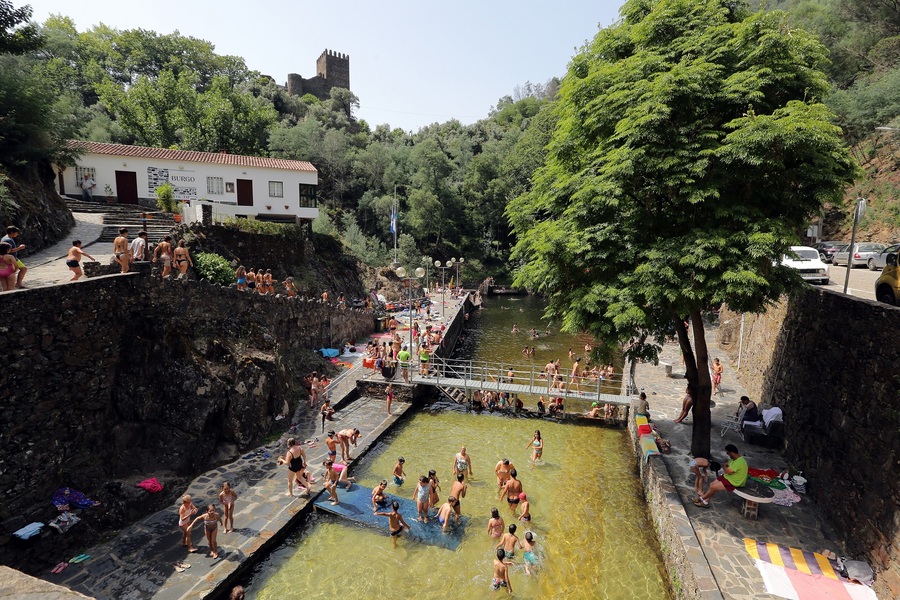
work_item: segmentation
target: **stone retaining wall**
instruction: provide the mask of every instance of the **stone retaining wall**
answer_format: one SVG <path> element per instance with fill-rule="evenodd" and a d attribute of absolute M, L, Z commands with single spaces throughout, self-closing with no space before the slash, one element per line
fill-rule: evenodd
<path fill-rule="evenodd" d="M 900 480 L 895 476 L 900 457 L 900 308 L 852 297 L 822 289 L 808 289 L 787 300 L 763 315 L 746 315 L 740 381 L 756 395 L 754 399 L 774 404 L 783 408 L 786 434 L 784 455 L 795 470 L 802 470 L 809 481 L 808 491 L 849 544 L 848 554 L 867 558 L 877 572 L 875 591 L 882 597 L 900 597 Z M 730 339 L 732 360 L 737 356 L 740 316 L 723 310 L 719 318 L 730 325 L 720 333 Z"/>
<path fill-rule="evenodd" d="M 2 297 L 5 314 L 14 316 L 4 321 L 0 346 L 6 360 L 0 374 L 0 487 L 7 492 L 0 510 L 0 521 L 40 518 L 54 489 L 68 485 L 92 495 L 101 493 L 105 480 L 134 474 L 166 472 L 189 476 L 208 468 L 221 444 L 240 450 L 258 444 L 274 429 L 274 416 L 294 407 L 306 395 L 302 377 L 325 364 L 313 350 L 334 341 L 365 336 L 373 327 L 372 313 L 312 301 L 247 294 L 205 283 L 164 282 L 135 274 L 90 279 L 70 285 L 29 289 Z"/>
<path fill-rule="evenodd" d="M 643 457 L 634 419 L 628 419 L 628 428 L 638 463 L 646 501 L 661 548 L 663 560 L 675 595 L 678 600 L 698 599 L 715 600 L 723 598 L 670 475 L 661 458 L 652 457 L 648 463 Z M 637 405 L 633 403 L 629 412 L 635 414 Z"/>

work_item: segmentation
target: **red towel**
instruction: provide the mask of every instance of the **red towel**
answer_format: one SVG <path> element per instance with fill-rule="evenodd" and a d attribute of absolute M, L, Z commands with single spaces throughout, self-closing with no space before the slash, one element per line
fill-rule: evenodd
<path fill-rule="evenodd" d="M 640 425 L 638 428 L 638 434 L 639 436 L 647 434 L 652 434 L 652 430 L 650 425 Z"/>
<path fill-rule="evenodd" d="M 156 477 L 152 477 L 144 480 L 136 484 L 136 486 L 144 489 L 152 493 L 156 493 L 162 491 L 163 486 Z"/>

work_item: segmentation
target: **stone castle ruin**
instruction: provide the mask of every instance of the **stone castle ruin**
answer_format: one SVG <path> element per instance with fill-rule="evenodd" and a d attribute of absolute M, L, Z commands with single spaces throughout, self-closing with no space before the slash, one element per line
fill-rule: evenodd
<path fill-rule="evenodd" d="M 350 78 L 349 55 L 339 53 L 326 49 L 318 58 L 316 62 L 316 76 L 311 78 L 304 78 L 300 75 L 295 73 L 288 74 L 285 88 L 289 94 L 299 96 L 311 94 L 322 100 L 328 99 L 331 89 L 336 87 L 350 89 Z"/>

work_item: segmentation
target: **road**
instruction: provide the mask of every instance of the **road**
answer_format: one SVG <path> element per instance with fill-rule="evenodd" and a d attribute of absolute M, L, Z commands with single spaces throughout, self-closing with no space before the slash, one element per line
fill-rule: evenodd
<path fill-rule="evenodd" d="M 856 267 L 851 270 L 849 284 L 847 292 L 849 295 L 870 300 L 875 300 L 874 285 L 876 280 L 881 274 L 880 270 L 876 272 L 870 271 L 865 267 Z M 839 292 L 843 291 L 844 282 L 846 274 L 846 267 L 840 266 L 828 265 L 828 271 L 831 282 L 825 287 Z"/>

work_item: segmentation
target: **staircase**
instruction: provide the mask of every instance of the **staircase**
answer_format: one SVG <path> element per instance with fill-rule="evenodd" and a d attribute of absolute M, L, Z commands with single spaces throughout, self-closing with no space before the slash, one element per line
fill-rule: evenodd
<path fill-rule="evenodd" d="M 156 211 L 150 211 L 138 205 L 116 204 L 101 202 L 87 202 L 83 200 L 65 196 L 66 204 L 73 213 L 85 213 L 102 214 L 102 222 L 105 226 L 97 242 L 102 243 L 112 243 L 117 236 L 119 228 L 126 226 L 129 230 L 129 238 L 135 238 L 138 232 L 146 227 L 149 243 L 154 244 L 161 240 L 164 236 L 169 234 L 175 223 L 170 214 Z M 146 220 L 140 215 L 147 214 Z"/>
<path fill-rule="evenodd" d="M 455 387 L 437 386 L 439 390 L 446 398 L 458 404 L 465 405 L 467 402 L 467 398 L 464 390 Z"/>

